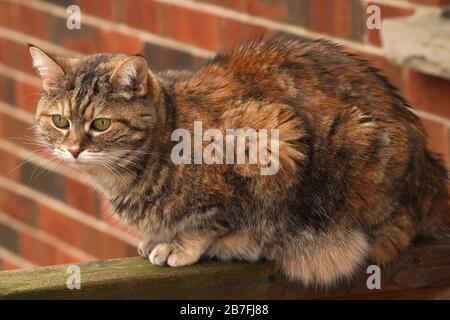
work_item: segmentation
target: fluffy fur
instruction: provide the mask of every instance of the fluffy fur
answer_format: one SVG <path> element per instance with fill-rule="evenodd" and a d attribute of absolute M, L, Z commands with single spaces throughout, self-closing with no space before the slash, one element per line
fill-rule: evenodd
<path fill-rule="evenodd" d="M 43 78 L 44 90 L 37 109 L 37 122 L 42 138 L 56 154 L 90 177 L 91 181 L 108 195 L 110 202 L 121 219 L 141 231 L 145 238 L 138 251 L 156 265 L 180 266 L 195 263 L 203 256 L 254 261 L 264 258 L 276 262 L 288 277 L 308 285 L 334 285 L 338 280 L 350 278 L 368 260 L 381 264 L 390 262 L 418 235 L 448 235 L 449 215 L 447 196 L 447 172 L 438 157 L 427 149 L 425 135 L 419 120 L 384 77 L 364 61 L 342 51 L 338 46 L 322 41 L 300 42 L 283 39 L 253 42 L 226 53 L 220 53 L 197 72 L 173 71 L 155 75 L 147 67 L 143 57 L 114 54 L 97 54 L 78 59 L 51 57 L 35 47 L 30 48 L 35 66 Z M 171 132 L 179 127 L 192 131 L 194 121 L 203 121 L 203 128 L 234 129 L 238 128 L 279 129 L 279 170 L 276 175 L 260 175 L 261 164 L 221 165 L 176 165 L 171 161 L 170 152 L 177 142 L 171 141 Z M 96 118 L 111 118 L 111 127 L 104 132 L 92 131 L 89 125 Z M 50 117 L 59 113 L 70 119 L 70 128 L 61 131 L 53 125 Z M 77 159 L 71 158 L 67 151 L 74 144 L 82 150 Z"/>

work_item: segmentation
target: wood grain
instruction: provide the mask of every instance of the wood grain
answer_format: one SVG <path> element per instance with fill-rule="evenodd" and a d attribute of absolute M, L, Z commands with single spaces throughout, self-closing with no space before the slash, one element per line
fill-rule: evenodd
<path fill-rule="evenodd" d="M 66 288 L 67 272 L 67 265 L 61 265 L 0 272 L 0 299 L 177 299 L 450 299 L 450 238 L 436 242 L 422 241 L 406 252 L 391 266 L 381 268 L 381 290 L 367 290 L 366 281 L 368 276 L 363 267 L 360 275 L 350 284 L 341 283 L 336 290 L 328 291 L 302 287 L 298 284 L 287 282 L 270 263 L 253 264 L 235 263 L 227 264 L 214 261 L 204 262 L 189 267 L 173 268 L 152 266 L 145 258 L 130 258 L 87 262 L 79 264 L 81 271 L 81 290 L 70 290 Z"/>

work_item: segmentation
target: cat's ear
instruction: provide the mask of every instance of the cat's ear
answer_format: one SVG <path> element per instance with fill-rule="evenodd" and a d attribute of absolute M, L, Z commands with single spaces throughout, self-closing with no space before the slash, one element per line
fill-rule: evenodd
<path fill-rule="evenodd" d="M 56 60 L 42 50 L 37 47 L 33 45 L 29 44 L 29 50 L 33 61 L 33 65 L 36 69 L 42 80 L 42 86 L 44 90 L 48 91 L 55 87 L 58 83 L 64 76 L 64 71 L 60 65 L 56 61 Z"/>
<path fill-rule="evenodd" d="M 114 89 L 126 98 L 129 99 L 136 96 L 140 97 L 149 96 L 152 101 L 156 101 L 159 93 L 159 84 L 154 74 L 149 70 L 145 59 L 140 56 L 132 56 L 127 58 L 116 67 L 109 80 Z"/>

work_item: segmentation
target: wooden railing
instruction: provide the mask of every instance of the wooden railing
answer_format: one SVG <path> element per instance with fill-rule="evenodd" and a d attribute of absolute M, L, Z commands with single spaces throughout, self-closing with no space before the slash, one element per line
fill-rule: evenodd
<path fill-rule="evenodd" d="M 361 274 L 352 283 L 343 284 L 333 291 L 328 291 L 304 288 L 298 284 L 289 282 L 268 263 L 254 264 L 238 263 L 226 264 L 213 261 L 200 263 L 192 266 L 176 268 L 152 266 L 145 258 L 130 258 L 87 262 L 78 264 L 80 275 L 80 289 L 69 289 L 67 285 L 68 278 L 74 275 L 78 268 L 66 265 L 32 268 L 0 272 L 0 299 L 101 299 L 105 298 L 120 299 L 327 299 L 331 298 L 346 299 L 450 299 L 450 238 L 445 240 L 422 242 L 415 245 L 390 266 L 381 268 L 381 289 L 367 289 L 367 280 L 370 275 L 362 267 Z"/>

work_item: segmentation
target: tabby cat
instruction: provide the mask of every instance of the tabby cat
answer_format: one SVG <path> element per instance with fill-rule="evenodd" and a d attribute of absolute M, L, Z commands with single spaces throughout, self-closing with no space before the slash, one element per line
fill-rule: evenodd
<path fill-rule="evenodd" d="M 37 108 L 36 118 L 39 135 L 55 155 L 86 175 L 95 186 L 106 193 L 113 208 L 122 221 L 138 229 L 145 238 L 138 251 L 156 265 L 177 267 L 195 263 L 202 257 L 255 262 L 261 259 L 272 260 L 291 279 L 307 285 L 331 286 L 342 280 L 348 279 L 369 262 L 380 264 L 389 263 L 418 236 L 448 236 L 450 223 L 447 197 L 447 171 L 438 156 L 427 150 L 425 133 L 419 120 L 389 82 L 366 62 L 328 42 L 273 39 L 255 41 L 217 55 L 196 72 L 172 71 L 156 74 L 149 70 L 144 57 L 104 53 L 78 58 L 53 57 L 34 46 L 29 45 L 34 66 L 42 78 L 43 92 Z M 262 162 L 234 164 L 175 164 L 171 157 L 174 147 L 180 142 L 171 136 L 175 129 L 185 129 L 192 133 L 195 121 L 201 121 L 203 129 L 278 129 L 278 151 L 269 150 L 269 155 L 280 169 L 273 175 L 261 175 Z"/>

